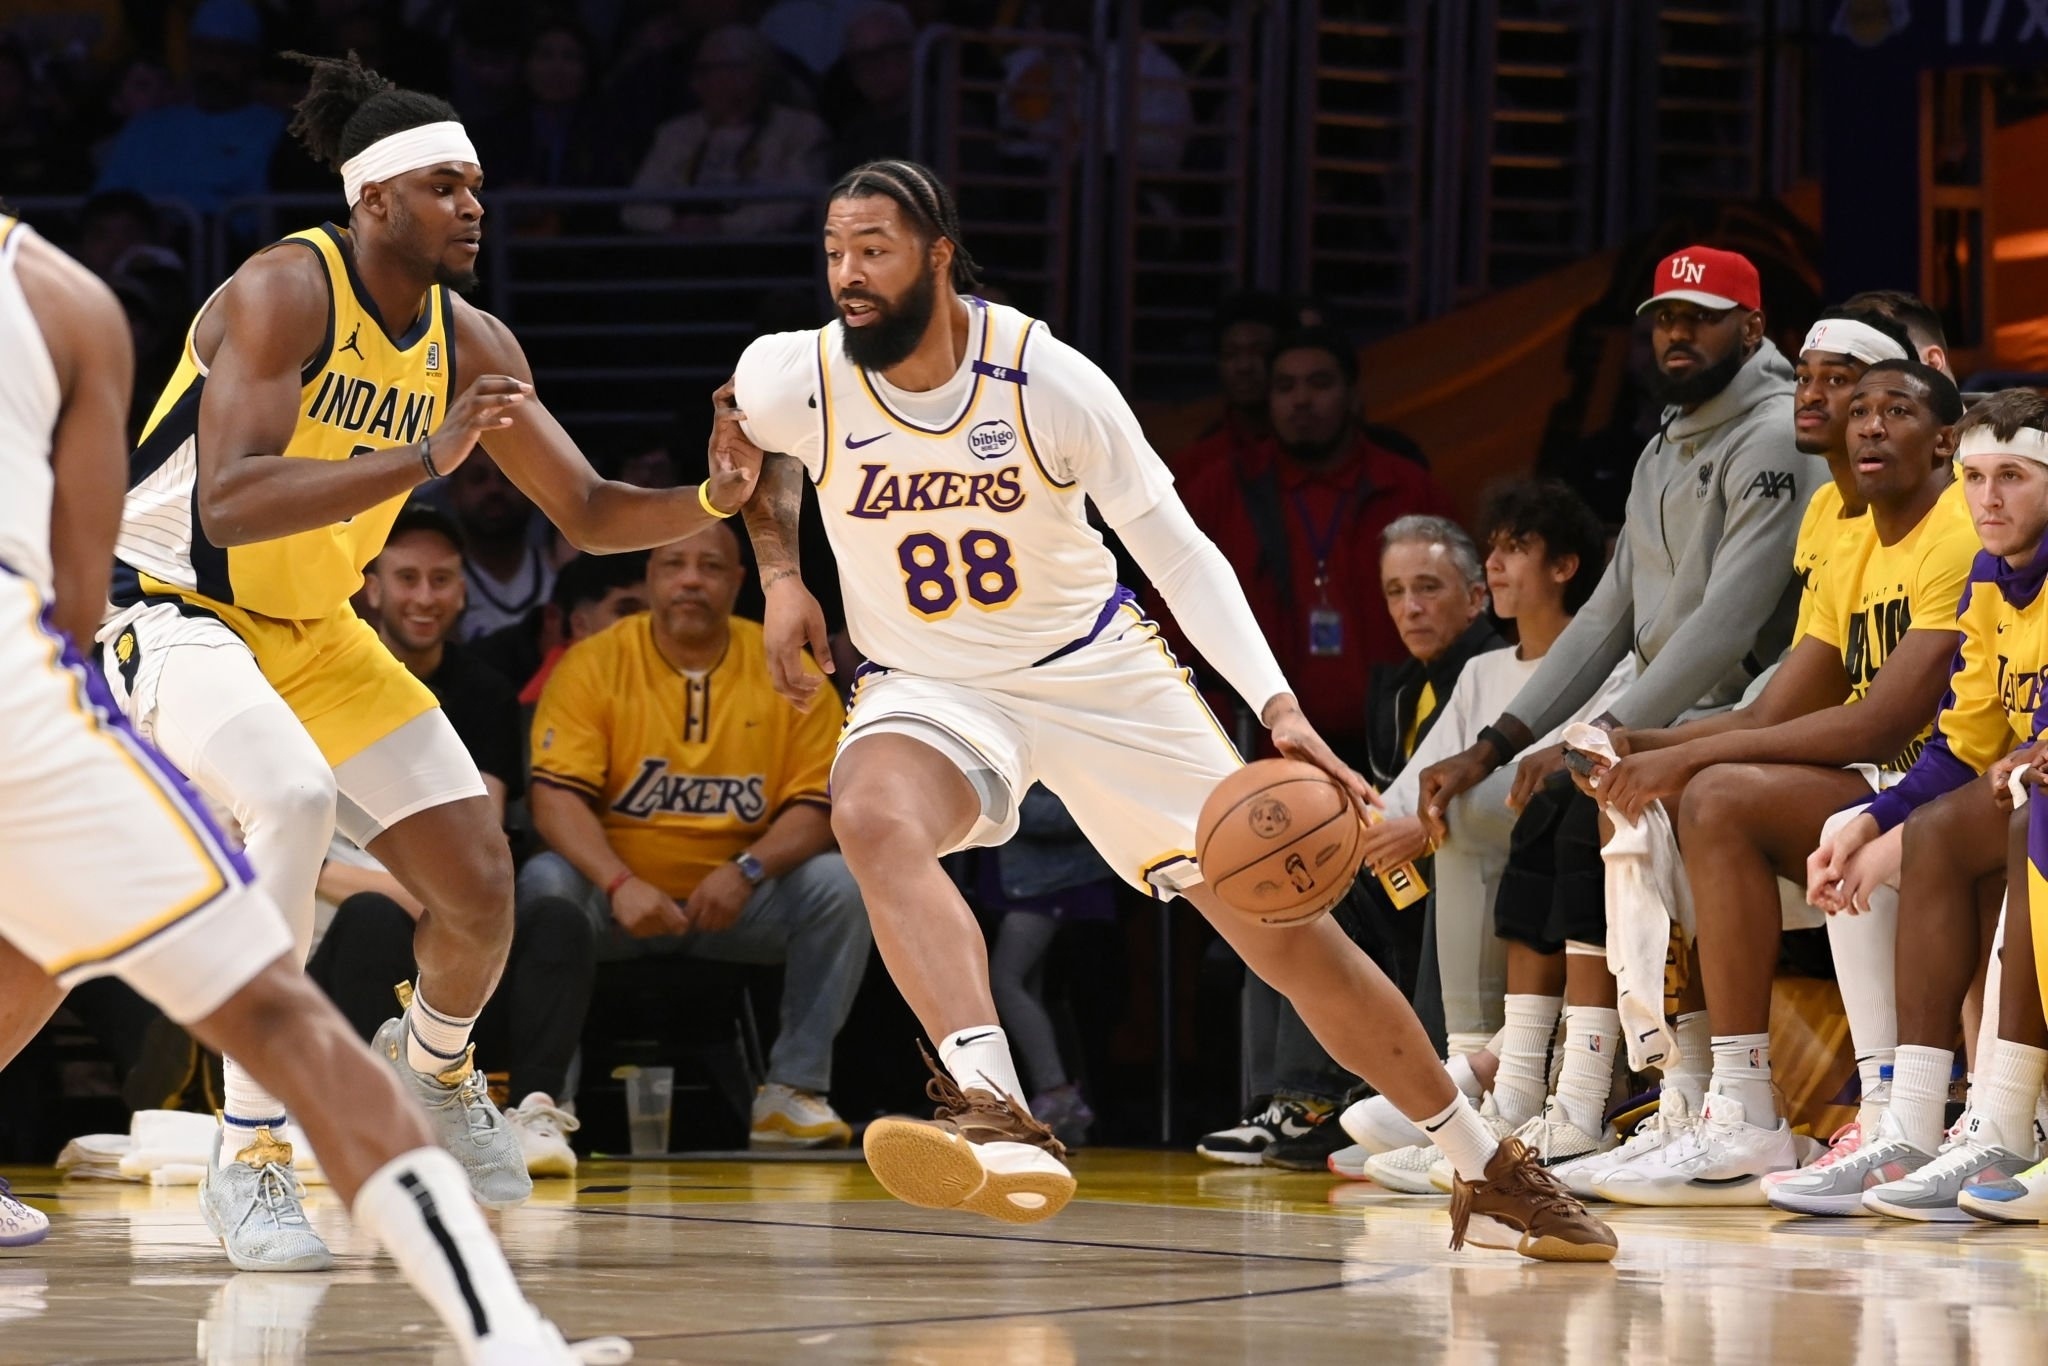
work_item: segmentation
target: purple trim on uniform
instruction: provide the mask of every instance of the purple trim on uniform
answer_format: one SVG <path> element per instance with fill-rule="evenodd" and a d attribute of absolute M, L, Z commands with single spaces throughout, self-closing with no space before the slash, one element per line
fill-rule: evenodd
<path fill-rule="evenodd" d="M 153 770 L 160 784 L 171 796 L 221 865 L 231 889 L 254 882 L 254 874 L 245 856 L 228 843 L 178 769 L 135 731 L 131 722 L 115 702 L 99 670 L 83 656 L 65 632 L 53 623 L 50 605 L 45 604 L 38 623 L 43 632 L 59 646 L 59 662 L 73 676 L 101 728 L 112 733 Z M 0 570 L 18 578 L 23 577 L 2 563 Z M 145 943 L 146 939 L 121 951 L 125 954 Z"/>
<path fill-rule="evenodd" d="M 1028 384 L 1028 374 L 1023 370 L 993 364 L 983 359 L 977 358 L 971 362 L 971 369 L 976 373 L 1000 381 L 1010 382 L 1021 386 Z"/>
<path fill-rule="evenodd" d="M 1020 391 L 1017 397 L 1018 416 L 1025 448 L 1039 471 L 1051 485 L 1062 490 L 1072 488 L 1076 481 L 1069 481 L 1063 484 L 1053 478 L 1039 457 L 1036 440 L 1032 437 L 1025 398 Z M 1017 353 L 1017 368 L 1022 374 L 1026 355 L 1036 320 L 1027 320 Z"/>
<path fill-rule="evenodd" d="M 1980 777 L 1977 772 L 1953 754 L 1938 730 L 1926 744 L 1908 772 L 1898 784 L 1878 794 L 1868 805 L 1867 812 L 1877 823 L 1881 835 L 1903 823 L 1919 807 Z"/>
<path fill-rule="evenodd" d="M 887 667 L 878 664 L 871 660 L 864 659 L 857 666 L 852 677 L 856 683 L 863 679 L 879 675 L 889 671 Z"/>
<path fill-rule="evenodd" d="M 2037 795 L 2031 798 L 2028 805 L 2029 810 L 2027 848 L 2029 862 L 2034 872 L 2048 876 L 2048 827 L 2044 827 L 2044 820 L 2048 820 L 2048 801 Z"/>
<path fill-rule="evenodd" d="M 1119 608 L 1127 604 L 1134 604 L 1136 600 L 1134 593 L 1125 586 L 1118 584 L 1115 591 L 1099 613 L 1094 623 L 1086 634 L 1068 643 L 1033 664 L 1033 668 L 1054 662 L 1092 643 L 1110 623 Z"/>

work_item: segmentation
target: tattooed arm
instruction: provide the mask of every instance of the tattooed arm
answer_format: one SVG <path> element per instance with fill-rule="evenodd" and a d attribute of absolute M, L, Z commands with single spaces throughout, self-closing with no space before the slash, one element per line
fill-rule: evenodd
<path fill-rule="evenodd" d="M 809 710 L 823 679 L 803 667 L 802 650 L 808 643 L 819 667 L 829 674 L 835 669 L 822 609 L 802 581 L 799 550 L 799 526 L 805 470 L 796 458 L 775 452 L 761 456 L 760 473 L 753 496 L 743 511 L 753 545 L 765 599 L 763 626 L 768 661 L 775 690 L 801 709 Z M 730 455 L 755 449 L 742 427 L 745 415 L 732 402 L 734 386 L 730 380 L 714 396 L 716 415 L 712 443 L 714 452 Z"/>

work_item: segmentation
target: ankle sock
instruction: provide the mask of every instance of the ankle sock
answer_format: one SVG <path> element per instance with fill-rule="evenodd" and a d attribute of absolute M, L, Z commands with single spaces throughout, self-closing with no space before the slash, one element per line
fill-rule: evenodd
<path fill-rule="evenodd" d="M 1972 1094 L 1971 1108 L 1975 1117 L 1995 1127 L 1988 1140 L 2024 1155 L 2032 1154 L 2035 1104 L 2043 1085 L 2044 1073 L 2048 1073 L 2048 1050 L 1996 1039 L 1979 1065 L 1978 1079 Z"/>
<path fill-rule="evenodd" d="M 375 1172 L 360 1188 L 350 1209 L 353 1220 L 382 1246 L 456 1339 L 472 1346 L 484 1338 L 538 1344 L 544 1340 L 539 1314 L 523 1296 L 471 1193 L 465 1172 L 452 1156 L 437 1148 L 422 1148 L 398 1155 Z"/>
<path fill-rule="evenodd" d="M 1483 1180 L 1486 1167 L 1499 1145 L 1478 1113 L 1463 1096 L 1459 1096 L 1446 1108 L 1417 1123 L 1433 1144 L 1452 1164 L 1458 1175 L 1468 1181 Z"/>
<path fill-rule="evenodd" d="M 1706 1010 L 1682 1013 L 1674 1018 L 1674 1028 L 1678 1047 L 1660 1075 L 1664 1093 L 1682 1096 L 1687 1106 L 1687 1113 L 1694 1116 L 1699 1114 L 1713 1066 L 1710 1022 Z"/>
<path fill-rule="evenodd" d="M 461 1062 L 467 1049 L 477 1016 L 460 1017 L 432 1007 L 416 985 L 406 1016 L 408 1060 L 415 1071 L 429 1076 L 445 1071 Z"/>
<path fill-rule="evenodd" d="M 939 1041 L 940 1060 L 955 1082 L 963 1088 L 979 1088 L 1010 1099 L 1020 1110 L 1025 1108 L 1024 1090 L 1009 1048 L 1005 1031 L 998 1025 L 990 1024 L 958 1030 Z"/>
<path fill-rule="evenodd" d="M 286 1121 L 285 1107 L 262 1087 L 251 1074 L 231 1057 L 223 1057 L 222 1125 L 223 1129 L 223 1160 L 232 1160 L 235 1153 L 253 1139 L 258 1128 L 266 1127 L 272 1130 L 273 1136 L 283 1139 L 280 1132 Z"/>

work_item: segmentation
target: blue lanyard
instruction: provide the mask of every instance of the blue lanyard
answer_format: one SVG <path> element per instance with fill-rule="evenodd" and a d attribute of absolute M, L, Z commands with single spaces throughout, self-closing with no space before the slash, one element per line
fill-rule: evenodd
<path fill-rule="evenodd" d="M 1340 530 L 1358 497 L 1357 491 L 1353 490 L 1341 499 L 1327 525 L 1319 529 L 1311 519 L 1305 500 L 1298 489 L 1290 492 L 1290 500 L 1301 523 L 1315 562 L 1314 585 L 1321 600 L 1327 602 L 1326 586 L 1328 582 L 1327 567 Z"/>

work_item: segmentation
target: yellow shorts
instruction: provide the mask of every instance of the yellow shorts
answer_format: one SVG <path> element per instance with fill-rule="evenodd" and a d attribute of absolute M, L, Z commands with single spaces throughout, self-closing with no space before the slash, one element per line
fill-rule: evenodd
<path fill-rule="evenodd" d="M 263 675 L 303 725 L 329 764 L 336 767 L 438 705 L 434 695 L 392 655 L 372 627 L 347 604 L 326 617 L 308 621 L 278 620 L 181 592 L 175 596 L 219 618 L 248 646 Z M 164 586 L 144 580 L 150 592 L 164 594 Z"/>

